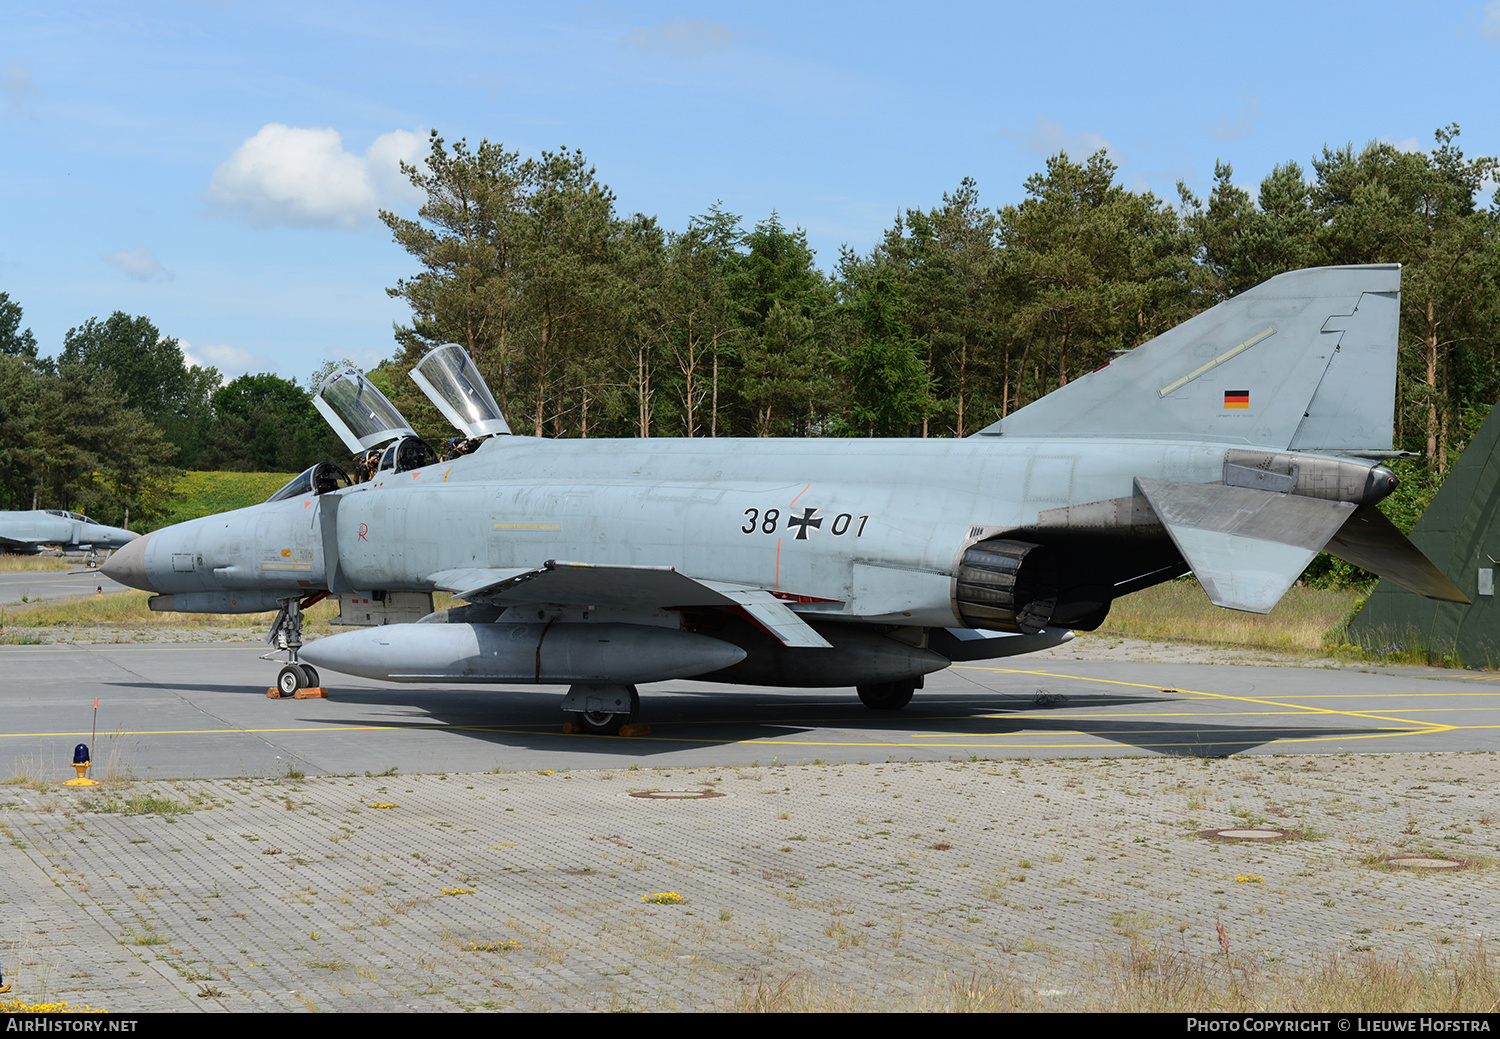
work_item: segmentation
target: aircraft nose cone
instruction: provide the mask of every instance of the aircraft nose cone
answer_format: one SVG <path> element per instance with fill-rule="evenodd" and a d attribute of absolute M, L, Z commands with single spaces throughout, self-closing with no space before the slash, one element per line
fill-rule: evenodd
<path fill-rule="evenodd" d="M 128 544 L 114 552 L 100 567 L 101 572 L 110 579 L 131 587 L 152 592 L 160 591 L 151 583 L 146 568 L 145 551 L 151 535 L 131 539 Z"/>

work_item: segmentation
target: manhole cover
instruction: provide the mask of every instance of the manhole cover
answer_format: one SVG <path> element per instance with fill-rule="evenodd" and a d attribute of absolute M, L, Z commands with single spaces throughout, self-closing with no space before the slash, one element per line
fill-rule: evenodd
<path fill-rule="evenodd" d="M 1381 860 L 1389 866 L 1429 870 L 1445 870 L 1462 869 L 1468 864 L 1462 860 L 1425 856 L 1399 856 L 1395 857 L 1387 857 Z"/>
<path fill-rule="evenodd" d="M 628 797 L 647 799 L 708 799 L 729 796 L 723 793 L 712 790 L 652 790 L 650 791 L 637 791 L 629 793 Z"/>
<path fill-rule="evenodd" d="M 1250 840 L 1265 841 L 1282 839 L 1292 835 L 1289 831 L 1283 831 L 1275 829 L 1249 828 L 1230 828 L 1202 831 L 1200 835 L 1206 837 L 1230 840 Z"/>

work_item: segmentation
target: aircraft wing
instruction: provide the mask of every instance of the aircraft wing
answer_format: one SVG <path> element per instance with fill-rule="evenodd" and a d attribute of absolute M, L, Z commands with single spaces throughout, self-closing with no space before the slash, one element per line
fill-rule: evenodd
<path fill-rule="evenodd" d="M 42 543 L 36 540 L 0 536 L 0 551 L 27 552 L 33 552 L 39 548 Z"/>
<path fill-rule="evenodd" d="M 732 583 L 696 580 L 670 567 L 587 563 L 549 560 L 542 567 L 530 569 L 497 569 L 467 568 L 440 572 L 431 577 L 436 586 L 467 602 L 481 601 L 500 606 L 539 604 L 578 606 L 717 607 L 733 608 L 790 648 L 833 648 L 825 639 L 767 589 Z"/>

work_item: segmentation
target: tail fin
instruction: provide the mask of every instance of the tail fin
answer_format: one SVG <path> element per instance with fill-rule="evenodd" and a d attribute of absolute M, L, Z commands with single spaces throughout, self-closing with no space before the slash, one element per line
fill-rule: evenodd
<path fill-rule="evenodd" d="M 1117 437 L 1137 439 L 1204 440 L 1306 451 L 1359 454 L 1387 450 L 1392 442 L 1399 314 L 1400 267 L 1394 264 L 1306 269 L 1282 274 L 1204 312 L 982 430 L 978 436 Z"/>

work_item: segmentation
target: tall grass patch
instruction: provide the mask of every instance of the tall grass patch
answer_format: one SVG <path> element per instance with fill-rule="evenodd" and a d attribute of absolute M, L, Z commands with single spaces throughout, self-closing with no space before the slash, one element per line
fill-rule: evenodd
<path fill-rule="evenodd" d="M 1188 577 L 1157 585 L 1116 601 L 1100 633 L 1292 652 L 1323 653 L 1329 633 L 1348 621 L 1362 592 L 1353 587 L 1321 589 L 1302 585 L 1293 586 L 1267 616 L 1214 607 L 1195 579 Z"/>

